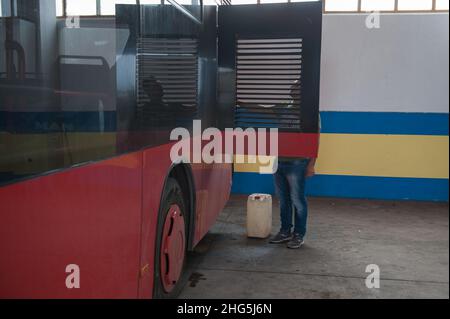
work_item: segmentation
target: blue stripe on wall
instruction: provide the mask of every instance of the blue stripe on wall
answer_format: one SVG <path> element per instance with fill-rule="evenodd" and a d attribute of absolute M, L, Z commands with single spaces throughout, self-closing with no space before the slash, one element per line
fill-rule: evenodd
<path fill-rule="evenodd" d="M 402 113 L 380 112 L 321 112 L 322 130 L 323 133 L 358 134 L 389 134 L 412 135 L 449 135 L 449 113 Z"/>
<path fill-rule="evenodd" d="M 341 197 L 371 199 L 398 200 L 442 201 L 448 202 L 449 184 L 448 179 L 429 179 L 407 178 L 363 177 L 365 176 L 349 176 L 319 175 L 310 179 L 307 183 L 307 194 L 311 196 L 336 197 Z M 266 193 L 270 194 L 274 193 L 273 179 L 272 175 L 262 175 L 255 173 L 235 173 L 233 177 L 233 185 L 232 192 L 238 194 Z"/>

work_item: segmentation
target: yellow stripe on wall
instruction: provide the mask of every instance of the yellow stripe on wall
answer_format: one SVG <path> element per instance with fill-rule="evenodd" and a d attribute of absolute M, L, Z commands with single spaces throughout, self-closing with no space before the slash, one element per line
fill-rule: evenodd
<path fill-rule="evenodd" d="M 396 135 L 343 134 L 321 134 L 320 149 L 317 167 L 317 173 L 323 175 L 339 175 L 385 177 L 428 178 L 449 179 L 449 136 Z M 259 164 L 235 164 L 235 172 L 259 172 Z"/>
<path fill-rule="evenodd" d="M 323 175 L 371 176 L 376 177 L 434 178 L 449 179 L 449 136 L 399 135 L 344 134 L 321 134 L 319 158 L 317 165 L 317 173 Z M 73 148 L 77 149 L 82 146 L 82 152 L 78 152 L 73 160 L 77 162 L 91 159 L 99 150 L 103 156 L 109 153 L 113 154 L 116 146 L 115 133 L 100 134 L 96 133 L 69 133 L 67 136 L 69 145 Z M 4 141 L 9 141 L 18 148 L 24 149 L 28 148 L 29 153 L 34 153 L 38 150 L 44 152 L 49 146 L 48 136 L 29 134 L 31 135 L 15 135 Z M 271 158 L 265 157 L 262 160 L 264 164 L 235 164 L 235 172 L 258 172 L 270 173 L 272 168 L 267 164 Z M 23 162 L 16 158 L 16 170 L 20 172 L 33 167 L 24 156 Z M 41 160 L 38 156 L 35 160 L 35 165 Z M 102 145 L 101 151 L 97 145 Z"/>

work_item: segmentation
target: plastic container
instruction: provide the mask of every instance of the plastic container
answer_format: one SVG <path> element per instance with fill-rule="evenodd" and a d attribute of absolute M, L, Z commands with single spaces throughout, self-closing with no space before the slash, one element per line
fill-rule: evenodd
<path fill-rule="evenodd" d="M 270 236 L 272 229 L 272 196 L 267 194 L 254 194 L 249 196 L 247 204 L 247 233 L 248 237 L 253 238 L 266 238 Z"/>

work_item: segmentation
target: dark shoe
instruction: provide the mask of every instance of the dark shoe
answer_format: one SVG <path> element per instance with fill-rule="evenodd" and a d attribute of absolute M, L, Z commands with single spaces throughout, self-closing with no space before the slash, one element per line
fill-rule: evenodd
<path fill-rule="evenodd" d="M 287 247 L 290 249 L 297 249 L 301 248 L 304 244 L 304 239 L 299 234 L 295 234 L 291 237 L 293 238 L 288 242 Z"/>
<path fill-rule="evenodd" d="M 292 235 L 289 231 L 288 233 L 284 232 L 279 232 L 279 233 L 270 239 L 269 243 L 272 244 L 279 244 L 288 242 L 292 239 Z"/>

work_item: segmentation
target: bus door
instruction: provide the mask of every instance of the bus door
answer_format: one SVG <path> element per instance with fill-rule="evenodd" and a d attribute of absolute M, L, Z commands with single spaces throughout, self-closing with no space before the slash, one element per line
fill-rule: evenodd
<path fill-rule="evenodd" d="M 310 2 L 256 5 L 218 6 L 218 33 L 219 91 L 218 102 L 222 121 L 221 126 L 227 128 L 233 127 L 245 129 L 278 128 L 278 155 L 282 157 L 316 157 L 318 152 L 319 108 L 322 14 L 322 3 L 318 1 Z"/>

